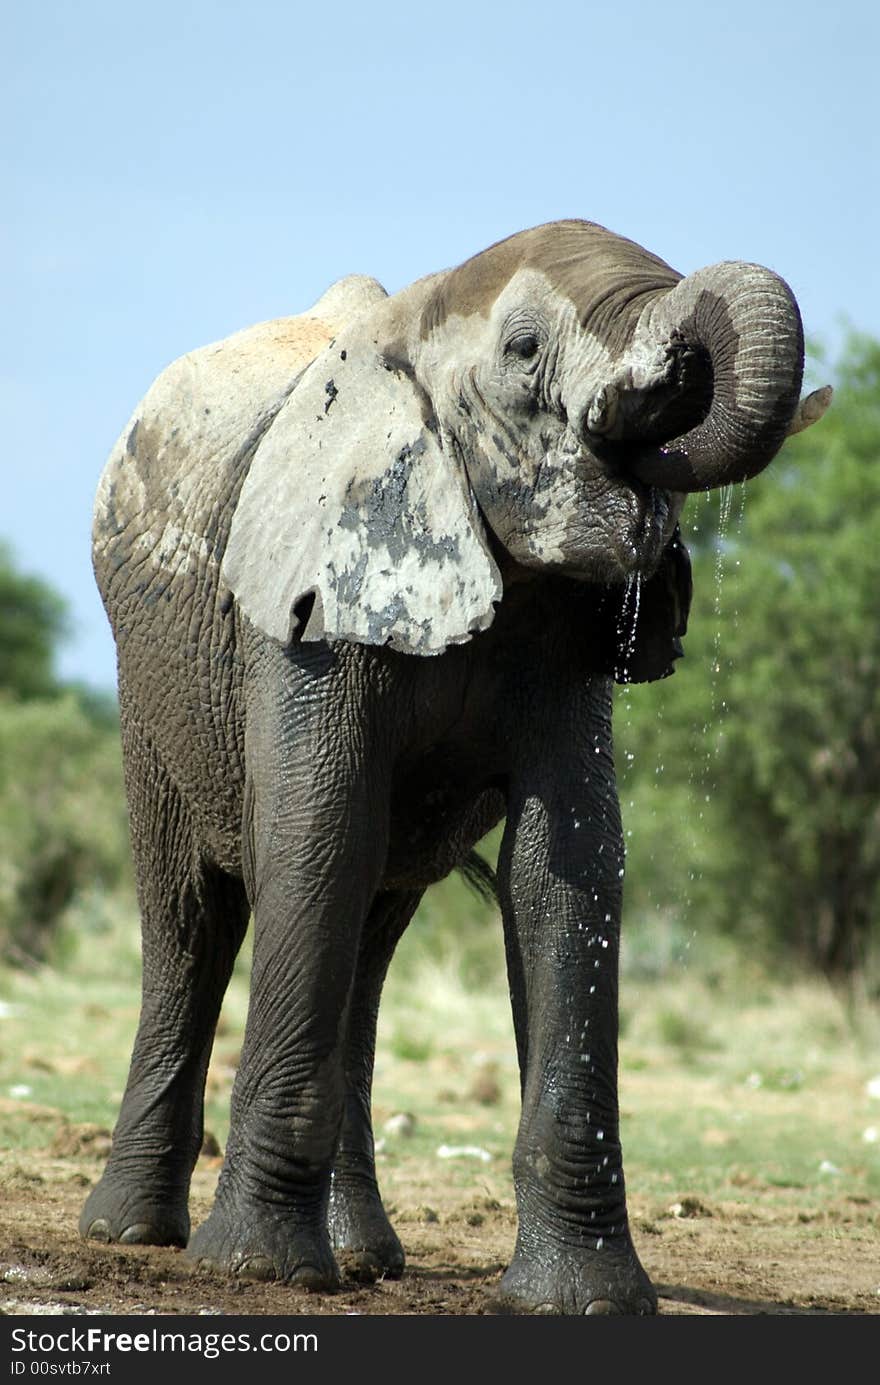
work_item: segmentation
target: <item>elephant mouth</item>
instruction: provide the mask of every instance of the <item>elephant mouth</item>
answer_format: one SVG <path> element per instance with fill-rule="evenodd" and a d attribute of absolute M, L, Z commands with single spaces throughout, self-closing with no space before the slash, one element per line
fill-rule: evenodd
<path fill-rule="evenodd" d="M 607 487 L 605 505 L 611 505 L 618 515 L 617 530 L 618 538 L 609 555 L 614 567 L 618 570 L 616 580 L 638 574 L 650 576 L 659 562 L 674 525 L 673 512 L 676 493 L 665 487 L 639 479 L 634 470 L 633 461 L 639 454 L 633 444 L 591 439 L 589 456 L 583 460 L 602 475 L 603 488 Z M 616 493 L 616 500 L 612 499 L 611 491 Z"/>
<path fill-rule="evenodd" d="M 634 479 L 627 481 L 626 489 L 630 494 L 630 519 L 619 551 L 620 565 L 626 575 L 637 574 L 649 577 L 658 565 L 672 528 L 672 496 L 669 491 L 656 486 L 644 484 Z"/>
<path fill-rule="evenodd" d="M 628 470 L 609 465 L 593 453 L 579 458 L 577 489 L 567 495 L 565 528 L 559 543 L 559 567 L 577 580 L 618 583 L 635 576 L 650 577 L 658 566 L 677 519 L 681 497 L 666 488 L 640 481 Z"/>
<path fill-rule="evenodd" d="M 671 506 L 671 495 L 669 491 L 649 484 L 644 488 L 646 492 L 639 538 L 637 546 L 648 556 L 653 554 L 655 546 L 659 542 L 661 548 L 665 543 L 667 522 L 669 518 Z"/>

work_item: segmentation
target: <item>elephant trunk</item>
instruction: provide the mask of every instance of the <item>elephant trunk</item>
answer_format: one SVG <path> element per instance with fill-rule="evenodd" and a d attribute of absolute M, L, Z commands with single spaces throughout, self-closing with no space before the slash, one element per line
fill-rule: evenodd
<path fill-rule="evenodd" d="M 712 391 L 707 413 L 687 431 L 657 446 L 636 449 L 630 461 L 631 471 L 644 483 L 681 492 L 696 492 L 744 480 L 763 470 L 779 450 L 796 417 L 803 371 L 803 332 L 797 303 L 787 284 L 771 271 L 748 263 L 727 262 L 696 271 L 665 294 L 652 299 L 641 317 L 636 336 L 646 343 L 668 341 L 671 351 L 697 352 L 706 358 Z"/>

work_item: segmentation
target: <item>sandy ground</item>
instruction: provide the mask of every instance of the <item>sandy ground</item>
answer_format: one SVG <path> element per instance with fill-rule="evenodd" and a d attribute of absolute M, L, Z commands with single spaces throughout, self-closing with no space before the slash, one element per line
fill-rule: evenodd
<path fill-rule="evenodd" d="M 278 1314 L 480 1315 L 514 1247 L 515 1221 L 512 1203 L 499 1182 L 499 1197 L 483 1174 L 438 1188 L 436 1172 L 404 1159 L 385 1194 L 409 1260 L 402 1280 L 346 1285 L 333 1295 L 306 1295 L 279 1286 L 228 1282 L 193 1269 L 180 1251 L 146 1247 L 102 1246 L 79 1241 L 75 1228 L 86 1189 L 99 1177 L 108 1137 L 91 1127 L 58 1126 L 37 1108 L 33 1119 L 46 1123 L 47 1147 L 3 1156 L 0 1165 L 0 1312 L 11 1315 L 48 1313 L 273 1315 Z M 663 1206 L 630 1197 L 635 1244 L 660 1294 L 660 1313 L 713 1315 L 872 1314 L 880 1313 L 880 1228 L 874 1204 L 843 1194 L 818 1215 L 761 1208 L 749 1202 Z M 203 1156 L 195 1175 L 192 1203 L 194 1222 L 206 1215 L 221 1161 Z"/>

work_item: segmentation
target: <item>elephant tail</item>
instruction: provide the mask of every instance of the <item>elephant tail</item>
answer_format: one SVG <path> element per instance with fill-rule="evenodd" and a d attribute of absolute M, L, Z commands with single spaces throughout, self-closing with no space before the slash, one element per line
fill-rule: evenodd
<path fill-rule="evenodd" d="M 459 868 L 460 872 L 471 887 L 484 901 L 495 905 L 499 904 L 498 884 L 495 872 L 491 865 L 480 855 L 475 851 L 471 851 Z"/>

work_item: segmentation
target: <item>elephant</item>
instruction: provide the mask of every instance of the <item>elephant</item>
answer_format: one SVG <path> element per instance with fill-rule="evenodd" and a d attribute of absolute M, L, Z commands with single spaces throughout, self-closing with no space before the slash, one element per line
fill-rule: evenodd
<path fill-rule="evenodd" d="M 159 376 L 123 430 L 99 482 L 92 533 L 95 576 L 116 639 L 122 749 L 142 931 L 142 1003 L 130 1069 L 105 1171 L 85 1202 L 79 1231 L 97 1241 L 182 1246 L 197 1265 L 319 1292 L 336 1288 L 346 1258 L 363 1272 L 399 1277 L 405 1255 L 378 1193 L 370 1105 L 378 1007 L 387 965 L 426 888 L 458 867 L 475 870 L 474 845 L 504 820 L 497 874 L 523 1106 L 513 1159 L 518 1225 L 515 1248 L 490 1307 L 508 1313 L 654 1314 L 657 1296 L 634 1248 L 627 1219 L 617 1096 L 618 946 L 625 860 L 610 727 L 614 683 L 663 679 L 681 655 L 691 593 L 690 564 L 678 523 L 686 495 L 747 480 L 767 466 L 789 433 L 816 420 L 830 391 L 801 398 L 804 334 L 792 290 L 771 270 L 729 261 L 683 276 L 637 244 L 591 222 L 567 219 L 516 233 L 458 265 L 390 295 L 368 276 L 342 278 L 306 313 L 259 324 L 180 358 Z M 190 1235 L 188 1188 L 203 1136 L 204 1083 L 221 1002 L 250 918 L 254 929 L 250 998 L 224 1161 L 209 1217 Z"/>

